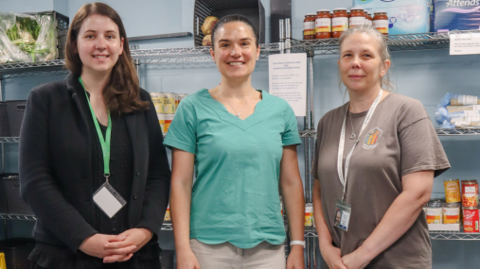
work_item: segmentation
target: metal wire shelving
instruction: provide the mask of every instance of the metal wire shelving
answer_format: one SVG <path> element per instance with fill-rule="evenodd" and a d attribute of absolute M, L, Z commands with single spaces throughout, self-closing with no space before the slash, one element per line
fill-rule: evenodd
<path fill-rule="evenodd" d="M 462 231 L 461 232 L 449 231 L 429 231 L 429 236 L 431 240 L 480 240 L 480 233 L 466 233 Z M 314 227 L 305 227 L 305 237 L 307 238 L 311 238 L 311 237 L 315 238 L 317 237 L 317 233 Z"/>
<path fill-rule="evenodd" d="M 392 35 L 387 36 L 387 43 L 390 51 L 406 51 L 421 50 L 444 49 L 449 48 L 450 40 L 450 34 L 459 34 L 480 33 L 480 30 L 475 30 L 471 31 L 436 32 L 414 34 Z M 308 52 L 313 53 L 316 55 L 321 55 L 338 54 L 339 47 L 338 38 L 330 38 L 332 39 L 308 40 L 292 40 L 292 44 L 291 51 L 294 53 Z"/>

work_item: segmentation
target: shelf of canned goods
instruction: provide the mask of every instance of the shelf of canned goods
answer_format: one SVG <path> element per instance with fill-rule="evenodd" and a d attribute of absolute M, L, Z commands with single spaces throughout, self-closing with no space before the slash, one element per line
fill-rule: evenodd
<path fill-rule="evenodd" d="M 431 240 L 480 240 L 480 233 L 467 233 L 463 232 L 443 231 L 429 231 L 429 236 Z M 317 233 L 314 227 L 305 227 L 305 237 L 309 238 L 312 237 L 317 237 Z"/>
<path fill-rule="evenodd" d="M 420 50 L 443 49 L 449 48 L 450 40 L 450 34 L 457 34 L 480 33 L 480 30 L 473 30 L 469 31 L 438 32 L 414 34 L 392 35 L 387 36 L 387 43 L 390 51 L 405 51 Z M 310 52 L 318 55 L 339 54 L 338 47 L 339 43 L 337 38 L 331 38 L 329 39 L 296 40 L 291 40 L 291 52 L 293 53 Z"/>

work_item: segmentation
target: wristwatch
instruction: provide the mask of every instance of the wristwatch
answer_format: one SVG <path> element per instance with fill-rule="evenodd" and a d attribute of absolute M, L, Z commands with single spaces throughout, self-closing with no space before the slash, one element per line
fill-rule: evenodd
<path fill-rule="evenodd" d="M 295 240 L 294 240 L 290 242 L 290 246 L 296 245 L 300 245 L 304 247 L 302 248 L 305 248 L 305 241 Z"/>

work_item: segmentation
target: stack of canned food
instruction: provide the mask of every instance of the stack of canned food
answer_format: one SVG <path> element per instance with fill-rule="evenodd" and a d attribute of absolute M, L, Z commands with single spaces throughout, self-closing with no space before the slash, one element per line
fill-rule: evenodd
<path fill-rule="evenodd" d="M 461 213 L 463 212 L 463 222 L 464 232 L 475 233 L 479 233 L 479 209 L 478 205 L 479 201 L 479 197 L 478 180 L 462 180 L 460 186 L 460 180 L 456 179 L 444 180 L 445 194 L 445 200 L 431 200 L 424 209 L 425 210 L 428 224 L 460 224 L 462 219 Z"/>
<path fill-rule="evenodd" d="M 165 93 L 159 92 L 150 93 L 157 115 L 163 134 L 167 133 L 171 123 L 175 115 L 176 110 L 181 100 L 183 100 L 188 94 Z"/>
<path fill-rule="evenodd" d="M 372 18 L 372 13 L 364 12 L 364 8 L 354 7 L 350 11 L 345 8 L 335 8 L 332 13 L 329 9 L 320 9 L 315 13 L 310 13 L 306 14 L 304 22 L 304 40 L 317 39 L 339 38 L 344 31 L 350 28 L 362 25 L 367 25 L 372 26 L 385 35 L 388 35 L 389 23 L 387 12 L 383 11 L 375 12 Z"/>
<path fill-rule="evenodd" d="M 313 204 L 309 203 L 308 202 L 305 206 L 305 227 L 315 227 L 314 217 L 313 212 Z"/>

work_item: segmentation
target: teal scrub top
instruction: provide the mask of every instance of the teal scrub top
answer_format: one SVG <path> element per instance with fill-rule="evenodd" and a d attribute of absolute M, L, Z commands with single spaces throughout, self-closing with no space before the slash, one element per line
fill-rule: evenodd
<path fill-rule="evenodd" d="M 192 190 L 190 225 L 190 239 L 196 239 L 207 244 L 217 244 L 228 242 L 240 248 L 252 248 L 264 241 L 276 245 L 284 243 L 285 233 L 279 198 L 279 187 L 280 165 L 284 146 L 301 144 L 296 119 L 292 107 L 284 100 L 261 90 L 262 100 L 257 103 L 254 113 L 243 121 L 226 110 L 222 103 L 214 100 L 207 89 L 202 89 L 181 101 L 164 141 L 165 146 L 189 152 L 195 155 L 195 172 L 196 178 Z"/>

